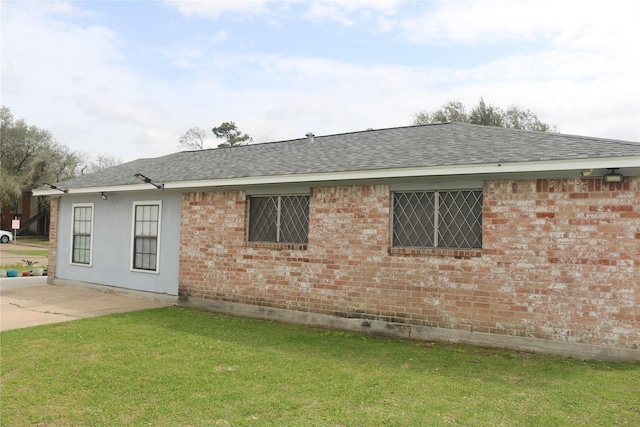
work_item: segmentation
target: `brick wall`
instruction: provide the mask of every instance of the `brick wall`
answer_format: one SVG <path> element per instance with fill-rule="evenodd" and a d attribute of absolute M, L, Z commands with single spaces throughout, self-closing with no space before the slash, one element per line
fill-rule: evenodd
<path fill-rule="evenodd" d="M 605 184 L 599 179 L 497 181 L 484 184 L 483 251 L 406 251 L 389 249 L 390 217 L 390 197 L 388 185 L 312 188 L 310 196 L 309 242 L 306 250 L 267 244 L 249 244 L 245 241 L 246 213 L 245 193 L 237 191 L 184 194 L 183 201 L 180 266 L 180 295 L 317 313 L 459 330 L 637 350 L 640 340 L 640 177 L 628 177 L 623 184 Z"/>
<path fill-rule="evenodd" d="M 50 201 L 49 243 L 47 283 L 52 284 L 55 277 L 56 271 L 57 249 L 58 240 L 57 242 L 59 211 L 59 198 L 52 197 Z"/>

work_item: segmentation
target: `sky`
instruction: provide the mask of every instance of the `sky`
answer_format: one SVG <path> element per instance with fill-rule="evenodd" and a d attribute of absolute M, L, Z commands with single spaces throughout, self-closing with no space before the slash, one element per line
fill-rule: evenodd
<path fill-rule="evenodd" d="M 450 101 L 460 101 L 471 109 L 482 97 L 487 103 L 505 109 L 511 106 L 531 110 L 545 123 L 556 126 L 561 133 L 636 141 L 640 141 L 640 4 L 637 0 L 579 1 L 568 0 L 386 1 L 23 1 L 1 0 L 1 101 L 15 116 L 52 133 L 56 141 L 91 158 L 106 155 L 126 161 L 181 151 L 177 140 L 191 127 L 208 130 L 207 147 L 214 147 L 222 141 L 215 138 L 210 129 L 230 120 L 257 142 L 303 138 L 307 132 L 323 135 L 410 125 L 417 111 L 433 111 Z"/>

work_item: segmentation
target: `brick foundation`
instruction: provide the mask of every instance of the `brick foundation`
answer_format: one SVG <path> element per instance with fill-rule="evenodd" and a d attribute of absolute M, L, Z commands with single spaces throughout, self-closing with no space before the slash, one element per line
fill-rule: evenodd
<path fill-rule="evenodd" d="M 309 241 L 307 246 L 246 244 L 246 196 L 240 191 L 191 193 L 183 195 L 180 264 L 180 292 L 182 296 L 365 320 L 438 328 L 458 333 L 483 333 L 636 351 L 640 343 L 640 177 L 627 177 L 623 184 L 604 184 L 601 179 L 552 179 L 487 182 L 484 187 L 483 230 L 483 251 L 447 251 L 390 249 L 390 194 L 388 185 L 324 187 L 312 188 L 310 195 Z"/>

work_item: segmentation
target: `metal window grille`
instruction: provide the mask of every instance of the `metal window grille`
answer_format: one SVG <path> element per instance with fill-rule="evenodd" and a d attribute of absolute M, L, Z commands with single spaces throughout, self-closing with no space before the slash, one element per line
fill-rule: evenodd
<path fill-rule="evenodd" d="M 440 199 L 439 210 L 438 247 L 463 248 L 482 248 L 482 191 L 448 191 L 438 193 Z"/>
<path fill-rule="evenodd" d="M 88 206 L 83 206 L 81 207 L 74 207 L 73 236 L 72 259 L 72 263 L 86 264 L 90 264 L 91 246 L 92 216 L 92 207 Z"/>
<path fill-rule="evenodd" d="M 135 225 L 134 236 L 133 269 L 157 271 L 157 248 L 159 225 L 159 217 L 160 209 L 159 205 L 137 205 L 135 208 Z"/>
<path fill-rule="evenodd" d="M 393 246 L 427 247 L 431 247 L 435 246 L 434 234 L 435 222 L 435 193 L 422 192 L 420 193 L 394 193 L 393 219 Z"/>
<path fill-rule="evenodd" d="M 464 191 L 443 191 L 421 192 L 393 193 L 393 233 L 392 246 L 407 247 L 461 248 L 482 248 L 482 190 Z"/>
<path fill-rule="evenodd" d="M 249 221 L 248 240 L 259 242 L 308 243 L 309 197 L 301 195 L 285 196 L 249 197 Z"/>

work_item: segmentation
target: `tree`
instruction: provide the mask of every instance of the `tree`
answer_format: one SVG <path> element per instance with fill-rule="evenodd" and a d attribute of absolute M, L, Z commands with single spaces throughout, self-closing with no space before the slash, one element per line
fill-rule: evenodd
<path fill-rule="evenodd" d="M 487 126 L 501 127 L 505 127 L 502 119 L 503 113 L 501 109 L 491 105 L 487 105 L 481 97 L 479 103 L 473 108 L 469 117 L 469 123 Z"/>
<path fill-rule="evenodd" d="M 84 167 L 81 172 L 84 173 L 91 173 L 100 171 L 123 163 L 122 159 L 113 156 L 108 154 L 102 154 L 98 155 L 95 161 L 90 161 L 89 164 Z"/>
<path fill-rule="evenodd" d="M 33 125 L 28 125 L 24 119 L 15 119 L 9 108 L 3 106 L 0 110 L 0 205 L 5 206 L 17 202 L 22 195 L 45 183 L 52 183 L 74 177 L 83 159 L 82 155 L 70 150 L 67 146 L 57 143 L 50 132 Z M 49 214 L 49 198 L 41 197 L 37 199 L 39 213 Z M 7 218 L 0 218 L 3 225 Z M 31 218 L 22 218 L 28 223 Z"/>
<path fill-rule="evenodd" d="M 179 139 L 179 145 L 191 150 L 201 150 L 205 149 L 205 143 L 207 136 L 206 131 L 198 127 L 192 127 L 183 134 Z"/>
<path fill-rule="evenodd" d="M 420 111 L 414 115 L 413 125 L 418 125 L 447 122 L 461 122 L 465 123 L 468 122 L 468 115 L 463 104 L 458 101 L 450 101 L 438 110 L 432 112 Z"/>
<path fill-rule="evenodd" d="M 212 128 L 212 131 L 217 138 L 226 140 L 225 141 L 217 146 L 221 148 L 248 144 L 254 140 L 247 134 L 243 134 L 237 127 L 234 121 L 229 122 L 223 122 L 220 126 Z M 191 150 L 202 150 L 206 148 L 205 143 L 207 136 L 205 131 L 198 127 L 192 127 L 185 132 L 179 139 L 179 146 L 181 146 Z"/>
<path fill-rule="evenodd" d="M 432 112 L 424 111 L 420 111 L 414 115 L 413 125 L 420 125 L 445 122 L 457 122 L 499 127 L 548 132 L 556 132 L 558 128 L 549 125 L 540 121 L 536 115 L 529 109 L 523 110 L 515 106 L 509 107 L 506 111 L 492 105 L 486 104 L 483 98 L 480 98 L 478 104 L 472 108 L 471 112 L 467 113 L 464 105 L 458 101 L 450 101 L 439 109 Z"/>
<path fill-rule="evenodd" d="M 551 126 L 540 121 L 536 115 L 530 109 L 521 110 L 513 106 L 504 112 L 503 120 L 506 124 L 505 127 L 509 128 L 531 130 L 536 130 L 546 132 L 558 132 L 556 126 Z"/>
<path fill-rule="evenodd" d="M 65 146 L 55 142 L 51 133 L 34 125 L 28 125 L 24 119 L 15 119 L 9 108 L 3 106 L 0 110 L 0 203 L 4 205 L 16 199 L 24 192 L 28 192 L 45 182 L 55 182 L 75 176 L 76 169 L 82 160 L 82 156 Z"/>
<path fill-rule="evenodd" d="M 212 131 L 217 139 L 224 139 L 227 141 L 217 146 L 221 148 L 230 147 L 240 145 L 246 145 L 254 140 L 247 134 L 243 134 L 240 130 L 237 129 L 236 123 L 232 121 L 230 122 L 223 122 L 220 126 L 212 128 Z"/>

